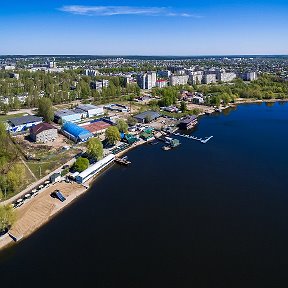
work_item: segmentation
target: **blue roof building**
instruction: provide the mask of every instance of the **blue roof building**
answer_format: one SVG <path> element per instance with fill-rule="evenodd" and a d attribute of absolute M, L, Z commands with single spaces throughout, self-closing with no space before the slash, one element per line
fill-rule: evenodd
<path fill-rule="evenodd" d="M 62 127 L 62 133 L 67 137 L 75 142 L 84 142 L 93 137 L 93 134 L 87 130 L 71 122 L 66 122 Z"/>

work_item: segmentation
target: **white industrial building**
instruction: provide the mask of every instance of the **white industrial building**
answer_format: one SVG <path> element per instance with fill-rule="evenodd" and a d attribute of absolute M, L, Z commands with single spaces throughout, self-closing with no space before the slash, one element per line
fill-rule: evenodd
<path fill-rule="evenodd" d="M 104 158 L 88 168 L 84 171 L 80 173 L 80 174 L 76 176 L 76 182 L 80 184 L 84 183 L 97 174 L 107 167 L 109 165 L 114 162 L 115 158 L 115 155 L 111 154 Z"/>
<path fill-rule="evenodd" d="M 103 106 L 97 106 L 89 104 L 80 104 L 82 105 L 78 105 L 76 109 L 78 110 L 82 110 L 84 112 L 83 115 L 86 114 L 87 119 L 88 118 L 96 116 L 100 116 L 104 114 L 104 111 Z"/>

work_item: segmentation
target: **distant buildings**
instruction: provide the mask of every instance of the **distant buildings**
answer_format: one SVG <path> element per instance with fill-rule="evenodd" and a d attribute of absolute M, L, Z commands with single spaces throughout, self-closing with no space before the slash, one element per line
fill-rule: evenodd
<path fill-rule="evenodd" d="M 50 142 L 56 140 L 58 136 L 57 129 L 52 125 L 48 123 L 40 123 L 30 128 L 30 138 L 34 141 L 38 143 L 43 143 Z"/>
<path fill-rule="evenodd" d="M 91 89 L 94 89 L 100 91 L 104 88 L 108 88 L 109 84 L 109 80 L 106 80 L 104 79 L 100 81 L 94 81 L 90 83 L 90 84 Z"/>
<path fill-rule="evenodd" d="M 98 70 L 86 69 L 85 68 L 84 74 L 87 76 L 95 77 L 95 76 L 99 75 L 99 71 Z"/>
<path fill-rule="evenodd" d="M 167 70 L 161 70 L 157 72 L 158 77 L 163 78 L 169 78 L 171 74 L 171 71 Z"/>
<path fill-rule="evenodd" d="M 2 69 L 6 71 L 9 71 L 17 69 L 16 68 L 16 66 L 14 65 L 5 65 L 1 67 L 3 68 Z"/>
<path fill-rule="evenodd" d="M 189 77 L 188 75 L 182 75 L 178 76 L 174 75 L 171 75 L 169 79 L 170 79 L 170 86 L 185 85 L 188 83 Z"/>
<path fill-rule="evenodd" d="M 156 87 L 161 88 L 167 87 L 168 85 L 168 81 L 167 80 L 159 79 L 156 81 Z"/>
<path fill-rule="evenodd" d="M 258 76 L 257 78 L 257 73 L 255 72 L 245 72 L 247 73 L 243 73 L 239 75 L 241 79 L 243 79 L 245 81 L 253 81 L 257 80 Z"/>
<path fill-rule="evenodd" d="M 24 116 L 10 119 L 6 122 L 8 122 L 8 131 L 11 133 L 16 133 L 25 131 L 33 126 L 43 122 L 43 118 L 32 115 L 26 115 L 28 116 Z"/>
<path fill-rule="evenodd" d="M 217 74 L 204 74 L 203 77 L 203 81 L 202 79 L 203 84 L 208 84 L 215 83 L 217 82 L 216 75 Z"/>
<path fill-rule="evenodd" d="M 156 83 L 157 79 L 156 72 L 146 72 L 148 73 L 140 74 L 137 77 L 137 82 L 138 86 L 142 89 L 150 89 L 154 87 L 156 87 Z"/>
<path fill-rule="evenodd" d="M 225 72 L 220 72 L 220 71 L 216 73 L 216 77 L 218 81 L 223 82 L 230 82 L 234 80 L 237 76 L 236 73 L 232 72 L 229 73 Z"/>

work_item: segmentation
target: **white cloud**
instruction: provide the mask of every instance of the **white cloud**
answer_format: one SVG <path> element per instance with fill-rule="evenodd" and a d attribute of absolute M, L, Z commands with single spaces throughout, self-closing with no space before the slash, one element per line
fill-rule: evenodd
<path fill-rule="evenodd" d="M 92 16 L 103 16 L 126 15 L 132 15 L 155 16 L 160 16 L 181 17 L 186 17 L 201 18 L 201 16 L 188 13 L 185 12 L 173 11 L 173 9 L 166 7 L 144 7 L 122 6 L 91 6 L 71 5 L 67 5 L 69 6 L 64 6 L 59 9 L 61 11 L 73 14 Z"/>

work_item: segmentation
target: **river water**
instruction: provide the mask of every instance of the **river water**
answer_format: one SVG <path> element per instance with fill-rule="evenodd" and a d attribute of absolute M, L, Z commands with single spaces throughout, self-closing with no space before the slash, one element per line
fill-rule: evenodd
<path fill-rule="evenodd" d="M 166 152 L 161 150 L 161 145 L 145 145 L 127 153 L 132 163 L 129 167 L 114 166 L 98 178 L 89 192 L 29 238 L 0 253 L 0 279 L 1 287 L 35 286 L 46 287 L 134 287 L 258 287 L 288 287 L 288 176 L 288 152 L 288 104 L 246 104 L 220 114 L 202 117 L 193 135 L 201 137 L 214 135 L 207 144 L 179 137 L 182 145 L 177 148 Z"/>

